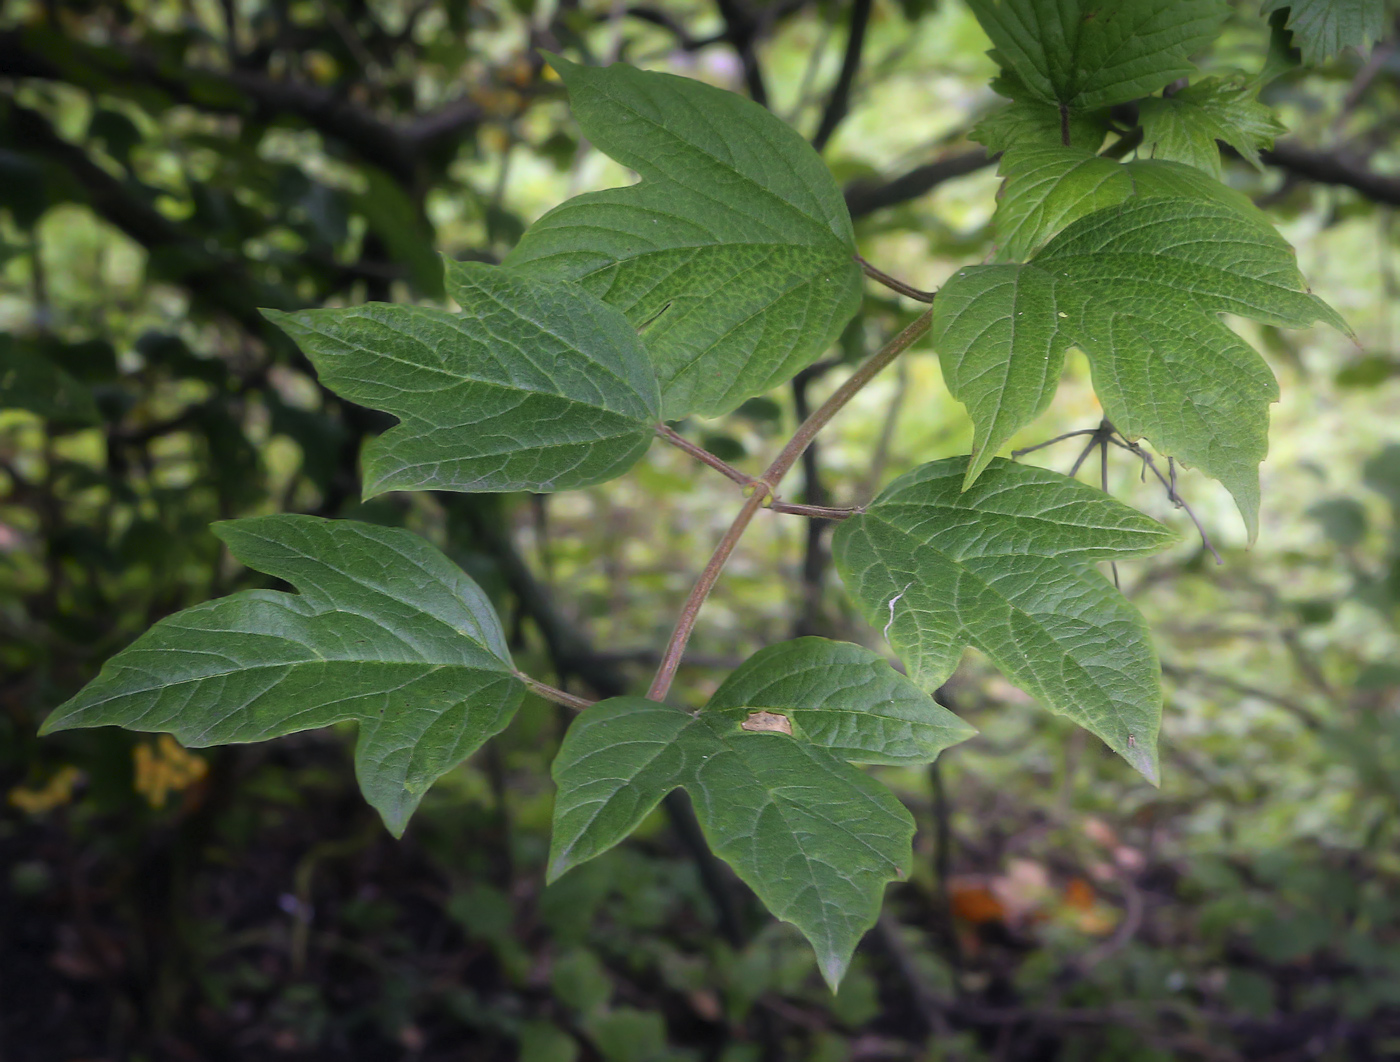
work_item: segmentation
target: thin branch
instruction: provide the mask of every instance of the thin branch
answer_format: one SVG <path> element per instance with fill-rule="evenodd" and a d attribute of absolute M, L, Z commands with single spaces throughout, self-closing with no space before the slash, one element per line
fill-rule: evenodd
<path fill-rule="evenodd" d="M 873 5 L 872 0 L 853 0 L 847 44 L 841 68 L 825 108 L 817 130 L 812 139 L 812 146 L 816 151 L 821 152 L 840 123 L 848 114 L 851 92 L 860 66 L 862 50 Z"/>
<path fill-rule="evenodd" d="M 862 179 L 845 186 L 844 195 L 851 217 L 858 219 L 881 209 L 898 205 L 921 196 L 945 181 L 971 173 L 992 164 L 995 159 L 982 148 L 977 148 L 955 155 L 951 155 L 917 167 L 901 175 L 884 182 Z"/>
<path fill-rule="evenodd" d="M 816 410 L 805 420 L 759 480 L 759 485 L 738 513 L 703 570 L 685 603 L 647 696 L 661 702 L 668 693 L 701 609 L 730 555 L 755 515 L 770 499 L 777 485 L 816 436 L 843 407 L 881 371 L 930 328 L 931 309 L 908 326 L 861 366 Z"/>
<path fill-rule="evenodd" d="M 1010 456 L 1013 460 L 1074 437 L 1097 434 L 1098 428 L 1095 429 L 1083 429 L 1067 432 L 1041 443 L 1013 451 Z"/>
<path fill-rule="evenodd" d="M 533 692 L 544 699 L 577 711 L 582 711 L 590 707 L 596 702 L 573 695 L 536 679 L 520 671 L 515 671 L 516 676 Z"/>
<path fill-rule="evenodd" d="M 702 447 L 692 442 L 665 424 L 656 424 L 656 433 L 660 438 L 712 468 L 720 472 L 732 481 L 742 486 L 750 486 L 758 483 L 755 478 L 737 469 Z"/>
<path fill-rule="evenodd" d="M 774 512 L 804 516 L 815 519 L 842 520 L 864 512 L 864 506 L 836 507 L 786 502 L 776 498 L 771 498 L 767 508 Z"/>
<path fill-rule="evenodd" d="M 925 303 L 932 303 L 935 293 L 920 290 L 884 272 L 869 262 L 857 253 L 854 257 L 861 267 L 865 275 L 892 290 L 909 298 Z"/>
<path fill-rule="evenodd" d="M 1400 177 L 1378 173 L 1370 169 L 1365 160 L 1357 158 L 1341 151 L 1333 153 L 1311 150 L 1291 142 L 1280 142 L 1270 150 L 1261 152 L 1261 158 L 1265 163 L 1312 182 L 1349 187 L 1376 202 L 1400 206 Z"/>
<path fill-rule="evenodd" d="M 1201 538 L 1203 547 L 1213 556 L 1217 565 L 1223 565 L 1223 559 L 1213 545 L 1203 525 L 1189 505 L 1177 492 L 1174 460 L 1169 458 L 1169 466 L 1170 476 L 1164 476 L 1148 453 L 1137 443 L 1127 441 L 1120 436 L 1112 440 L 1115 444 L 1139 457 L 1166 490 L 1168 500 L 1177 508 L 1182 509 L 1194 524 Z"/>

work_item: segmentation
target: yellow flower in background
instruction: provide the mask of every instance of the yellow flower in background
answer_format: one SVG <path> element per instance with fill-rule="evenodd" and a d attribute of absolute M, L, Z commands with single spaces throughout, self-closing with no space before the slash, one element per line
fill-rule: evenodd
<path fill-rule="evenodd" d="M 135 772 L 134 789 L 146 798 L 153 808 L 164 807 L 168 793 L 182 791 L 205 777 L 208 772 L 208 765 L 205 759 L 184 749 L 169 734 L 161 734 L 154 746 L 147 742 L 140 743 L 133 750 Z"/>
<path fill-rule="evenodd" d="M 31 815 L 41 814 L 71 802 L 76 787 L 85 777 L 76 766 L 66 765 L 58 770 L 46 784 L 37 788 L 15 787 L 8 792 L 8 803 Z"/>

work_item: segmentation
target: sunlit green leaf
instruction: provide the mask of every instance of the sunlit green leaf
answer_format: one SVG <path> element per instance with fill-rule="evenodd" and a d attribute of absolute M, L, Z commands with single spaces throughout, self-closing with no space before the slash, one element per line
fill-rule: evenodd
<path fill-rule="evenodd" d="M 1065 715 L 1097 735 L 1151 781 L 1157 778 L 1156 740 L 1161 710 L 1158 664 L 1142 617 L 1093 566 L 1095 562 L 1148 555 L 1171 545 L 1175 536 L 1163 526 L 1095 489 L 1054 472 L 999 460 L 992 463 L 975 485 L 963 492 L 964 459 L 952 458 L 922 466 L 894 481 L 864 513 L 842 522 L 832 543 L 839 572 L 866 620 L 882 632 L 908 668 L 910 677 L 926 690 L 934 690 L 950 677 L 967 646 L 978 648 L 1015 683 L 1055 713 Z"/>
<path fill-rule="evenodd" d="M 282 514 L 220 523 L 214 529 L 240 561 L 297 586 L 298 594 L 261 590 L 240 592 L 167 617 L 106 663 L 96 679 L 48 717 L 42 732 L 105 725 L 173 734 L 187 746 L 251 742 L 350 720 L 360 724 L 355 761 L 361 790 L 397 836 L 430 785 L 508 723 L 523 696 L 523 685 L 514 672 L 498 619 L 480 588 L 436 549 L 406 530 Z"/>

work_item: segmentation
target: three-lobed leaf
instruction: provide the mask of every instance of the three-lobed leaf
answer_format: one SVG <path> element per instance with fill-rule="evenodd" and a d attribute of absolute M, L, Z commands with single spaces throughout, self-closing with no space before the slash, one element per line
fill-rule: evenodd
<path fill-rule="evenodd" d="M 994 45 L 993 56 L 1005 71 L 1000 88 L 1016 99 L 1032 99 L 1074 110 L 1094 110 L 1137 99 L 1195 71 L 1188 57 L 1212 41 L 1229 10 L 1221 0 L 969 0 L 970 7 Z"/>
<path fill-rule="evenodd" d="M 188 747 L 257 741 L 345 721 L 357 721 L 356 771 L 361 790 L 397 837 L 430 785 L 509 723 L 524 694 L 497 618 L 481 588 L 437 550 L 409 531 L 308 516 L 277 515 L 218 523 L 214 530 L 244 564 L 295 585 L 301 592 L 244 591 L 185 610 L 161 621 L 105 664 L 97 678 L 48 717 L 41 733 L 112 724 L 133 730 L 172 733 Z"/>
<path fill-rule="evenodd" d="M 814 946 L 822 974 L 835 990 L 861 937 L 877 919 L 885 884 L 908 873 L 914 824 L 907 810 L 883 785 L 818 745 L 780 732 L 750 732 L 726 714 L 692 713 L 637 697 L 619 697 L 592 705 L 575 719 L 552 766 L 557 788 L 549 871 L 550 880 L 618 843 L 674 788 L 686 788 L 710 848 L 733 868 L 777 917 L 795 925 Z"/>
<path fill-rule="evenodd" d="M 1140 151 L 1154 159 L 1179 162 L 1201 169 L 1218 181 L 1222 174 L 1218 142 L 1226 143 L 1256 167 L 1262 167 L 1258 150 L 1272 146 L 1275 138 L 1288 130 L 1274 118 L 1271 108 L 1258 100 L 1256 88 L 1207 77 L 1169 97 L 1143 100 L 1139 112 L 1143 138 Z"/>
<path fill-rule="evenodd" d="M 1386 21 L 1384 0 L 1264 0 L 1261 11 L 1266 14 L 1288 8 L 1286 28 L 1292 32 L 1294 45 L 1299 48 L 1306 64 L 1319 64 L 1348 47 L 1364 53 L 1384 35 Z"/>
<path fill-rule="evenodd" d="M 1069 135 L 1070 146 L 1094 152 L 1103 144 L 1107 124 L 1097 116 L 1076 111 L 1062 115 L 1057 106 L 1036 100 L 1016 100 L 981 119 L 968 133 L 968 139 L 982 144 L 992 153 L 1006 152 L 1013 149 L 1042 146 L 1063 146 L 1066 131 Z"/>
<path fill-rule="evenodd" d="M 865 618 L 884 634 L 920 687 L 932 691 L 950 677 L 967 645 L 979 649 L 1015 683 L 1050 709 L 1088 728 L 1150 780 L 1156 781 L 1161 698 L 1157 660 L 1143 618 L 1093 566 L 1095 562 L 1147 555 L 1169 546 L 1176 537 L 1160 524 L 1094 489 L 1055 472 L 995 460 L 975 484 L 963 491 L 965 459 L 952 458 L 925 465 L 895 480 L 864 513 L 842 522 L 832 543 L 838 571 Z"/>
<path fill-rule="evenodd" d="M 1108 419 L 1128 438 L 1147 437 L 1158 451 L 1204 471 L 1230 489 L 1253 539 L 1259 504 L 1258 467 L 1267 452 L 1268 405 L 1277 398 L 1277 385 L 1262 358 L 1220 320 L 1219 313 L 1231 313 L 1286 327 L 1306 327 L 1318 319 L 1346 331 L 1345 321 L 1307 290 L 1288 244 L 1266 223 L 1225 202 L 1166 197 L 1134 198 L 1076 220 L 1027 263 L 967 267 L 948 281 L 935 304 L 931 338 L 943 361 L 950 389 L 968 407 L 976 423 L 975 447 L 966 476 L 970 484 L 1004 442 L 1048 403 L 1070 344 L 1089 356 L 1095 388 Z"/>
<path fill-rule="evenodd" d="M 401 422 L 367 445 L 363 456 L 366 498 L 390 490 L 439 489 L 462 491 L 552 491 L 588 486 L 622 474 L 646 452 L 661 412 L 655 375 L 633 327 L 621 313 L 574 284 L 543 282 L 480 263 L 447 262 L 447 286 L 463 312 L 453 313 L 428 307 L 372 303 L 348 308 L 264 313 L 294 338 L 314 364 L 323 383 L 347 399 L 393 414 Z"/>
<path fill-rule="evenodd" d="M 825 350 L 858 308 L 862 284 L 849 214 L 831 172 L 800 135 L 763 108 L 738 96 L 686 78 L 637 70 L 627 66 L 585 67 L 550 57 L 568 89 L 573 112 L 589 142 L 642 177 L 634 186 L 589 193 L 565 202 L 536 221 L 506 259 L 507 265 L 534 277 L 577 282 L 624 313 L 640 331 L 661 383 L 665 417 L 724 413 L 797 373 Z"/>

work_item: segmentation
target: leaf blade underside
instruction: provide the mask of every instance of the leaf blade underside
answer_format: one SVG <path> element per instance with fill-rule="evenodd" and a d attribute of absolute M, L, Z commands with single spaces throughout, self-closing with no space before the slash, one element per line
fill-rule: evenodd
<path fill-rule="evenodd" d="M 859 940 L 877 919 L 885 884 L 908 873 L 914 824 L 908 812 L 883 785 L 818 745 L 781 733 L 749 733 L 720 712 L 695 715 L 634 696 L 594 704 L 574 720 L 553 773 L 558 789 L 551 846 L 550 880 L 621 841 L 669 791 L 681 786 L 690 794 L 701 829 L 715 854 L 726 861 L 776 916 L 795 925 L 814 946 L 823 975 L 835 990 Z"/>
<path fill-rule="evenodd" d="M 1131 198 L 1076 220 L 1024 265 L 972 266 L 960 271 L 945 285 L 934 308 L 934 346 L 955 365 L 952 384 L 980 424 L 972 471 L 1044 406 L 1052 382 L 1041 383 L 1047 348 L 1076 345 L 1088 354 L 1096 390 L 1109 420 L 1129 438 L 1147 437 L 1156 449 L 1221 481 L 1233 494 L 1252 539 L 1257 531 L 1258 467 L 1267 453 L 1268 405 L 1277 398 L 1277 384 L 1263 359 L 1218 318 L 1228 312 L 1270 324 L 1301 329 L 1319 320 L 1349 333 L 1340 315 L 1307 291 L 1290 248 L 1269 225 L 1226 202 L 1169 197 Z M 1040 273 L 1035 324 L 1018 332 L 997 323 L 1023 319 L 1027 309 L 1014 306 L 1009 293 L 1034 271 Z M 1016 386 L 994 387 L 1002 377 Z"/>
<path fill-rule="evenodd" d="M 131 730 L 172 733 L 188 747 L 257 741 L 349 720 L 360 724 L 354 762 L 361 790 L 397 837 L 429 786 L 507 724 L 524 696 L 497 619 L 481 588 L 439 552 L 412 532 L 351 522 L 281 514 L 215 524 L 215 531 L 244 564 L 297 585 L 301 593 L 246 590 L 167 617 L 106 663 L 97 678 L 49 716 L 40 732 L 114 724 Z"/>
<path fill-rule="evenodd" d="M 1098 561 L 1148 555 L 1171 545 L 1176 536 L 1156 522 L 1092 488 L 1054 472 L 996 460 L 973 486 L 963 491 L 964 458 L 953 458 L 925 465 L 899 478 L 862 514 L 843 522 L 832 543 L 836 563 L 850 594 L 869 623 L 883 631 L 915 682 L 931 692 L 948 679 L 969 644 L 984 652 L 1008 678 L 1051 710 L 1088 728 L 1151 781 L 1157 780 L 1156 738 L 1160 723 L 1161 695 L 1156 656 L 1142 618 L 1093 566 Z"/>

